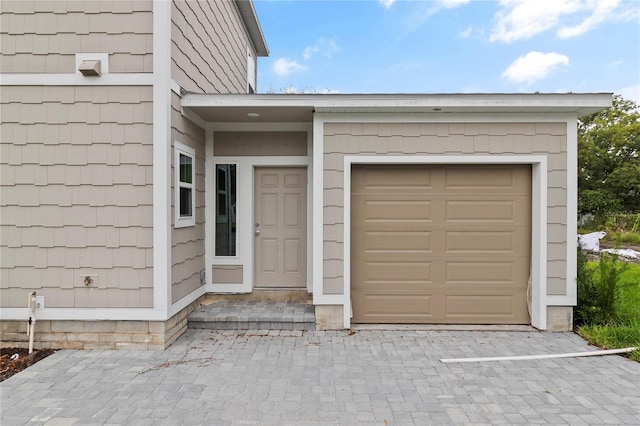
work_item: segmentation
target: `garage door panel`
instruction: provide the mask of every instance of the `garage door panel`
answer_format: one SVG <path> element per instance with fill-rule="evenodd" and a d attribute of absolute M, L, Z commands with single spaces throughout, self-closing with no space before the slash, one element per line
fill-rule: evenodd
<path fill-rule="evenodd" d="M 365 232 L 364 241 L 364 249 L 366 253 L 378 252 L 382 251 L 387 253 L 398 252 L 402 253 L 411 252 L 420 252 L 424 253 L 431 252 L 431 233 L 424 231 L 374 231 L 370 232 Z"/>
<path fill-rule="evenodd" d="M 513 253 L 516 245 L 516 236 L 514 231 L 475 231 L 459 230 L 457 231 L 445 231 L 446 254 L 463 253 Z"/>
<path fill-rule="evenodd" d="M 521 308 L 525 308 L 526 313 L 526 306 L 517 306 L 516 297 L 513 295 L 500 295 L 492 294 L 490 295 L 447 295 L 445 298 L 445 312 L 448 317 L 463 319 L 470 319 L 477 316 L 510 318 Z"/>
<path fill-rule="evenodd" d="M 354 322 L 492 323 L 527 324 L 526 291 L 529 274 L 531 235 L 531 166 L 492 165 L 434 166 L 397 165 L 393 166 L 355 166 L 352 173 L 351 279 Z M 420 180 L 428 179 L 429 185 L 419 182 L 412 184 L 410 178 Z"/>
<path fill-rule="evenodd" d="M 402 199 L 402 197 L 396 196 L 389 196 L 387 197 L 375 197 L 381 199 L 375 200 L 371 199 L 364 202 L 362 207 L 364 210 L 364 218 L 365 222 L 378 221 L 410 221 L 427 222 L 431 221 L 431 201 L 419 201 Z"/>
<path fill-rule="evenodd" d="M 406 165 L 401 168 L 390 166 L 381 165 L 373 169 L 365 170 L 356 176 L 352 176 L 352 186 L 358 189 L 377 192 L 387 191 L 388 192 L 418 192 L 432 190 L 432 171 L 415 165 Z"/>
<path fill-rule="evenodd" d="M 387 323 L 391 322 L 400 323 L 413 323 L 430 322 L 433 317 L 431 312 L 432 300 L 432 296 L 411 294 L 379 295 L 364 294 L 356 301 L 354 300 L 354 310 L 361 310 L 366 307 L 366 313 L 363 317 L 363 322 L 374 323 Z"/>
<path fill-rule="evenodd" d="M 408 262 L 370 261 L 363 264 L 362 271 L 355 270 L 362 278 L 353 283 L 356 288 L 360 286 L 359 283 L 369 283 L 382 280 L 389 282 L 400 283 L 403 281 L 420 282 L 427 282 L 431 281 L 431 263 L 427 261 L 417 262 Z"/>

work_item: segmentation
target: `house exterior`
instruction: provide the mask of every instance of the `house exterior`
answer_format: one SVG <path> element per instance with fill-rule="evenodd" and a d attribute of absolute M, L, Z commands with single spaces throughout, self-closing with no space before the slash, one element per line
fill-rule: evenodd
<path fill-rule="evenodd" d="M 81 9 L 71 2 L 2 2 L 2 136 L 0 321 L 3 345 L 25 341 L 27 295 L 34 290 L 38 297 L 36 340 L 42 347 L 163 349 L 186 329 L 186 318 L 209 293 L 252 293 L 257 290 L 305 290 L 312 295 L 318 329 L 344 329 L 356 323 L 530 324 L 542 330 L 570 330 L 576 291 L 577 118 L 611 106 L 611 94 L 551 94 L 313 95 L 255 94 L 256 57 L 269 54 L 251 1 L 87 2 Z"/>

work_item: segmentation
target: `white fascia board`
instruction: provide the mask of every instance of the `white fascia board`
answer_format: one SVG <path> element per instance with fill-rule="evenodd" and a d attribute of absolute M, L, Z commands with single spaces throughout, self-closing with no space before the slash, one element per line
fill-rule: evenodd
<path fill-rule="evenodd" d="M 337 113 L 346 112 L 350 113 L 397 112 L 429 112 L 442 113 L 433 109 L 438 108 L 446 112 L 541 112 L 549 111 L 554 113 L 571 112 L 581 115 L 592 113 L 610 107 L 612 103 L 612 93 L 584 93 L 582 94 L 310 94 L 258 94 L 248 95 L 188 94 L 183 97 L 182 102 L 183 107 L 197 107 L 216 106 L 239 107 L 279 106 L 294 107 L 313 107 L 317 113 Z"/>
<path fill-rule="evenodd" d="M 168 310 L 171 304 L 171 172 L 170 168 L 171 162 L 171 51 L 171 3 L 166 1 L 160 1 L 153 4 L 153 77 L 153 193 L 153 236 L 154 246 L 153 250 L 154 308 Z"/>
<path fill-rule="evenodd" d="M 0 86 L 150 86 L 154 84 L 154 73 L 110 73 L 99 76 L 94 76 L 86 77 L 81 74 L 72 73 L 64 74 L 36 74 L 34 73 L 26 74 L 1 73 L 0 76 Z"/>

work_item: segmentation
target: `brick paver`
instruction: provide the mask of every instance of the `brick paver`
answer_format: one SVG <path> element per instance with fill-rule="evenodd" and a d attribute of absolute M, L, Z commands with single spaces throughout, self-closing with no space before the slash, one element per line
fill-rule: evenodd
<path fill-rule="evenodd" d="M 540 354 L 594 350 L 575 334 L 501 331 L 398 331 L 364 330 L 351 335 L 341 331 L 236 331 L 190 330 L 166 351 L 60 351 L 0 384 L 2 425 L 39 424 L 55 425 L 124 424 L 172 425 L 187 424 L 280 424 L 291 425 L 354 424 L 391 425 L 414 424 L 640 424 L 640 364 L 618 356 L 456 364 L 443 364 L 438 359 L 447 358 Z"/>

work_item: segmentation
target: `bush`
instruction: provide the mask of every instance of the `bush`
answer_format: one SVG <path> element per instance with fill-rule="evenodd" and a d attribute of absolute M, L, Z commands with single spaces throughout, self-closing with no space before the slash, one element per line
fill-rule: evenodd
<path fill-rule="evenodd" d="M 583 251 L 578 248 L 577 271 L 577 284 L 578 298 L 575 317 L 577 326 L 610 324 L 617 321 L 615 308 L 617 289 L 621 274 L 627 269 L 627 265 L 619 261 L 616 255 L 602 253 L 597 268 L 591 268 L 587 267 L 587 260 Z"/>

